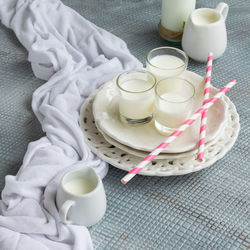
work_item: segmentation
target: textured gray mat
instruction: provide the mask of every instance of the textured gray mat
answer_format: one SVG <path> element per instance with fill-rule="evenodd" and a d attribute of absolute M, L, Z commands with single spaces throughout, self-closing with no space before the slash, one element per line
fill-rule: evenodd
<path fill-rule="evenodd" d="M 95 248 L 100 249 L 213 249 L 243 249 L 250 248 L 250 217 L 249 208 L 250 193 L 249 120 L 250 44 L 250 0 L 228 0 L 230 9 L 227 21 L 228 39 L 228 47 L 223 57 L 214 62 L 213 73 L 213 85 L 220 88 L 233 77 L 237 79 L 238 83 L 229 93 L 230 98 L 235 104 L 240 115 L 241 123 L 241 131 L 238 139 L 232 150 L 221 160 L 211 167 L 200 172 L 185 176 L 163 178 L 138 176 L 126 186 L 120 184 L 120 178 L 124 175 L 123 171 L 110 167 L 110 171 L 104 181 L 108 202 L 108 210 L 103 220 L 90 229 Z M 32 92 L 44 82 L 34 78 L 29 64 L 26 60 L 27 56 L 26 52 L 17 41 L 12 31 L 0 26 L 0 191 L 4 185 L 4 178 L 6 174 L 15 174 L 20 166 L 28 143 L 41 137 L 42 133 L 40 127 L 31 110 L 30 104 Z M 160 39 L 157 30 L 157 24 L 160 18 L 161 1 L 157 0 L 134 1 L 110 0 L 101 1 L 93 0 L 65 0 L 64 3 L 75 9 L 92 22 L 114 33 L 126 41 L 132 53 L 144 62 L 144 57 L 147 51 L 155 47 L 166 45 L 164 41 Z M 205 65 L 190 61 L 188 69 L 203 75 Z M 197 7 L 215 7 L 219 1 L 211 0 L 197 0 Z"/>

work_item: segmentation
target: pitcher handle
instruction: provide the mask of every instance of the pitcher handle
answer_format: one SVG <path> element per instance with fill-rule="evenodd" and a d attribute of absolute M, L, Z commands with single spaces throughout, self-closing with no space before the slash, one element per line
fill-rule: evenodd
<path fill-rule="evenodd" d="M 63 222 L 63 223 L 68 224 L 72 224 L 72 221 L 67 220 L 67 215 L 70 208 L 75 205 L 75 201 L 69 200 L 68 200 L 64 202 L 62 206 L 59 210 L 59 214 Z"/>
<path fill-rule="evenodd" d="M 229 8 L 229 7 L 226 3 L 222 2 L 220 3 L 216 6 L 216 10 L 223 16 L 224 20 L 226 20 Z"/>

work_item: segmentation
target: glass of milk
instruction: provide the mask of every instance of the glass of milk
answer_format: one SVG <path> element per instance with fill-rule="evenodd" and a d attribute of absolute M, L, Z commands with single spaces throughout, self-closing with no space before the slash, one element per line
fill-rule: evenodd
<path fill-rule="evenodd" d="M 120 74 L 116 80 L 116 83 L 118 87 L 120 95 L 119 96 L 119 108 L 120 118 L 123 123 L 130 124 L 144 124 L 149 122 L 152 120 L 152 116 L 154 105 L 154 87 L 156 83 L 155 76 L 151 73 L 147 71 L 143 70 L 132 70 Z"/>
<path fill-rule="evenodd" d="M 155 94 L 156 92 L 155 101 L 155 108 L 154 112 L 155 126 L 156 128 L 161 134 L 168 135 L 173 132 L 191 115 L 195 91 L 194 87 L 191 83 L 184 79 L 180 78 L 167 78 L 158 82 L 155 88 Z"/>
<path fill-rule="evenodd" d="M 170 77 L 174 77 L 179 75 L 184 71 L 186 70 L 188 62 L 188 57 L 185 52 L 179 49 L 172 47 L 158 47 L 148 52 L 147 56 L 146 57 L 146 62 L 147 70 L 154 74 L 158 81 L 164 78 Z"/>

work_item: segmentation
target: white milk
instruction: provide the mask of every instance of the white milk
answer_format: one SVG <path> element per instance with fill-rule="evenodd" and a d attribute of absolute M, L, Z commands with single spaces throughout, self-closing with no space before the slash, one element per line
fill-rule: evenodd
<path fill-rule="evenodd" d="M 74 179 L 68 182 L 64 185 L 64 187 L 68 192 L 79 195 L 80 194 L 85 194 L 91 192 L 95 187 L 95 185 L 89 181 L 87 180 L 82 179 L 78 178 L 80 179 Z"/>
<path fill-rule="evenodd" d="M 197 15 L 194 15 L 193 20 L 193 21 L 195 25 L 199 25 L 210 24 L 218 21 L 220 18 L 219 14 L 213 12 L 207 11 L 203 11 L 203 13 L 199 15 L 199 12 L 197 12 Z M 201 13 L 202 13 L 202 11 L 200 11 Z"/>
<path fill-rule="evenodd" d="M 150 83 L 144 80 L 138 79 L 134 79 L 136 80 L 129 80 L 122 83 L 121 86 L 124 90 L 135 92 L 139 92 L 137 93 L 131 93 L 123 91 L 121 91 L 121 93 L 119 101 L 119 110 L 121 115 L 127 118 L 132 119 L 142 119 L 151 116 L 153 111 L 154 99 L 154 89 L 148 90 L 152 87 L 152 83 Z M 142 91 L 146 91 L 147 92 L 138 93 Z"/>
<path fill-rule="evenodd" d="M 188 17 L 195 8 L 196 0 L 162 0 L 162 5 L 161 22 L 162 26 L 167 29 L 171 31 L 178 32 L 182 32 L 184 24 L 184 22 L 187 22 Z"/>
<path fill-rule="evenodd" d="M 184 71 L 186 66 L 185 65 L 184 61 L 179 58 L 175 56 L 169 55 L 160 55 L 153 57 L 150 61 L 150 63 L 153 65 L 147 64 L 147 66 L 148 70 L 156 76 L 157 80 L 158 81 L 164 78 L 176 76 L 180 74 Z"/>
<path fill-rule="evenodd" d="M 183 101 L 187 100 L 187 96 L 183 93 L 181 92 L 177 93 L 173 92 L 168 92 L 163 94 L 160 96 L 169 102 L 161 101 L 160 99 L 157 103 L 155 113 L 155 120 L 160 124 L 169 128 L 178 128 L 186 119 L 188 115 L 189 111 L 188 109 L 187 111 L 187 103 Z"/>

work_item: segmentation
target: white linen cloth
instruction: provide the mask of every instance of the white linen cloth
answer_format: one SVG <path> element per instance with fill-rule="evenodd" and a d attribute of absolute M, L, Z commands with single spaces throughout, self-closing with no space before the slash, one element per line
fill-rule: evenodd
<path fill-rule="evenodd" d="M 35 75 L 40 78 L 49 81 L 34 92 L 32 102 L 32 108 L 41 125 L 46 136 L 35 142 L 30 143 L 22 165 L 16 176 L 7 176 L 5 188 L 2 192 L 2 199 L 0 203 L 0 250 L 23 250 L 34 249 L 39 250 L 58 249 L 62 250 L 75 249 L 93 249 L 92 243 L 87 229 L 81 226 L 61 224 L 55 204 L 55 196 L 58 183 L 63 173 L 73 168 L 88 166 L 92 166 L 100 176 L 104 177 L 107 172 L 107 165 L 93 154 L 84 142 L 83 135 L 78 124 L 79 108 L 90 93 L 104 82 L 109 80 L 118 73 L 124 70 L 140 67 L 142 65 L 129 52 L 124 42 L 118 38 L 86 20 L 77 13 L 57 0 L 0 0 L 0 19 L 3 24 L 14 31 L 18 39 L 28 51 L 28 57 Z"/>

